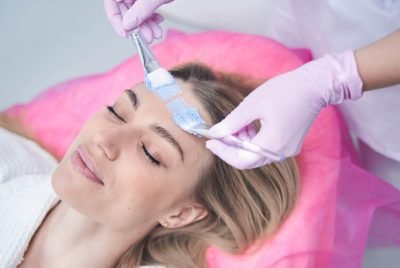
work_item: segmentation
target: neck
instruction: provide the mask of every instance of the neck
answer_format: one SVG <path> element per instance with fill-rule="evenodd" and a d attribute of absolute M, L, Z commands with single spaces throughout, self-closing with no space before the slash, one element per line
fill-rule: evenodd
<path fill-rule="evenodd" d="M 141 229 L 136 227 L 134 232 L 125 233 L 112 230 L 101 224 L 92 220 L 72 209 L 61 200 L 48 214 L 32 240 L 30 245 L 29 252 L 35 261 L 43 267 L 47 266 L 52 267 L 50 264 L 55 264 L 59 265 L 65 263 L 69 267 L 113 267 L 127 250 L 135 243 L 142 239 L 145 234 L 149 232 L 151 228 Z"/>

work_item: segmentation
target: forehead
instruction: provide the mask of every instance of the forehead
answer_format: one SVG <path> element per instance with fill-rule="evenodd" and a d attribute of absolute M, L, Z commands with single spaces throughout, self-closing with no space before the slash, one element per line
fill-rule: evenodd
<path fill-rule="evenodd" d="M 188 83 L 182 82 L 181 80 L 177 80 L 178 86 L 182 89 L 182 93 L 171 98 L 166 101 L 162 100 L 157 94 L 147 89 L 147 87 L 142 83 L 131 88 L 138 96 L 142 101 L 146 109 L 152 109 L 151 105 L 158 108 L 163 112 L 162 114 L 166 115 L 173 122 L 172 114 L 168 111 L 167 104 L 173 100 L 178 99 L 176 98 L 181 98 L 192 107 L 197 108 L 200 113 L 202 117 L 207 123 L 207 124 L 211 124 L 212 121 L 208 112 L 204 108 L 200 101 L 196 97 L 193 93 L 192 86 Z"/>
<path fill-rule="evenodd" d="M 179 143 L 180 144 L 185 155 L 185 165 L 193 164 L 193 161 L 197 162 L 201 159 L 207 159 L 207 155 L 211 156 L 211 153 L 205 147 L 205 139 L 200 138 L 185 131 L 175 124 L 172 116 L 167 107 L 167 102 L 163 101 L 158 95 L 148 90 L 144 84 L 140 84 L 133 87 L 132 90 L 136 93 L 140 103 L 140 109 L 146 119 L 148 119 L 148 124 L 156 123 L 168 130 Z M 211 122 L 209 114 L 203 107 L 198 99 L 194 96 L 191 85 L 189 83 L 185 83 L 180 80 L 177 80 L 178 85 L 182 90 L 182 94 L 175 96 L 182 98 L 192 107 L 197 108 L 205 121 L 209 124 Z M 172 101 L 175 98 L 171 98 Z"/>

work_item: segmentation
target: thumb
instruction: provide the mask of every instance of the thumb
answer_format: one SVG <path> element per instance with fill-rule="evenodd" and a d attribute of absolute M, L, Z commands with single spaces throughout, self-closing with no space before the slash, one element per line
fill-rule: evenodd
<path fill-rule="evenodd" d="M 126 13 L 123 19 L 123 25 L 126 30 L 129 31 L 136 28 L 142 24 L 145 20 L 149 18 L 156 9 L 162 5 L 165 4 L 172 2 L 174 0 L 137 0 Z"/>
<path fill-rule="evenodd" d="M 209 129 L 209 133 L 216 138 L 220 138 L 228 135 L 236 133 L 248 125 L 256 119 L 257 119 L 254 114 L 252 108 L 246 103 L 246 99 L 244 99 L 237 108 L 236 108 L 221 121 L 213 126 Z"/>

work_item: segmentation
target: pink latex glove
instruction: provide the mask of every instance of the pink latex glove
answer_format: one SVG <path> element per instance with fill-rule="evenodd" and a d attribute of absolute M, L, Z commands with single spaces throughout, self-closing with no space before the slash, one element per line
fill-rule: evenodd
<path fill-rule="evenodd" d="M 158 39 L 162 37 L 162 30 L 159 25 L 163 20 L 162 16 L 154 12 L 159 6 L 172 2 L 174 0 L 104 0 L 104 3 L 106 14 L 112 26 L 117 33 L 123 37 L 128 37 L 127 33 L 139 26 L 140 30 L 147 41 L 147 42 L 151 43 L 155 38 Z"/>
<path fill-rule="evenodd" d="M 279 154 L 285 158 L 298 154 L 306 134 L 322 108 L 332 104 L 338 104 L 348 99 L 354 100 L 362 96 L 362 82 L 358 72 L 353 50 L 335 55 L 328 55 L 308 63 L 294 70 L 271 79 L 260 86 L 248 95 L 235 110 L 219 123 L 213 126 L 209 131 L 216 137 L 222 137 L 229 134 L 233 134 L 250 141 L 265 149 Z M 236 147 L 227 145 L 217 138 L 206 142 L 206 147 L 227 163 L 240 169 L 248 169 L 270 164 L 272 160 Z M 255 120 L 260 120 L 261 128 L 259 132 L 249 131 L 248 125 Z"/>

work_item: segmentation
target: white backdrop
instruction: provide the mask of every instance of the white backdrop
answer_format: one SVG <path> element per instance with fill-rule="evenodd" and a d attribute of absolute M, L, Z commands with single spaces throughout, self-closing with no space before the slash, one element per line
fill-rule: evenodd
<path fill-rule="evenodd" d="M 89 0 L 81 1 L 77 0 L 61 1 L 39 0 L 32 1 L 28 0 L 18 1 L 0 1 L 0 110 L 16 103 L 29 101 L 32 97 L 50 86 L 70 78 L 106 71 L 135 53 L 135 48 L 130 40 L 121 38 L 113 31 L 105 16 L 102 0 Z M 200 30 L 200 28 L 179 24 L 169 20 L 163 24 L 165 28 L 170 27 L 191 32 Z"/>
<path fill-rule="evenodd" d="M 134 53 L 135 49 L 129 40 L 122 39 L 114 33 L 105 16 L 102 0 L 89 0 L 81 1 L 77 0 L 61 1 L 39 0 L 21 0 L 17 1 L 0 1 L 0 110 L 4 109 L 15 103 L 28 101 L 40 92 L 50 86 L 70 78 L 108 70 Z M 178 0 L 161 8 L 161 13 L 165 14 L 167 19 L 163 24 L 163 28 L 173 28 L 190 32 L 212 29 L 221 29 L 253 33 L 263 33 L 265 28 L 261 22 L 266 20 L 270 0 L 249 0 L 245 1 L 211 0 L 194 1 L 186 0 Z"/>

